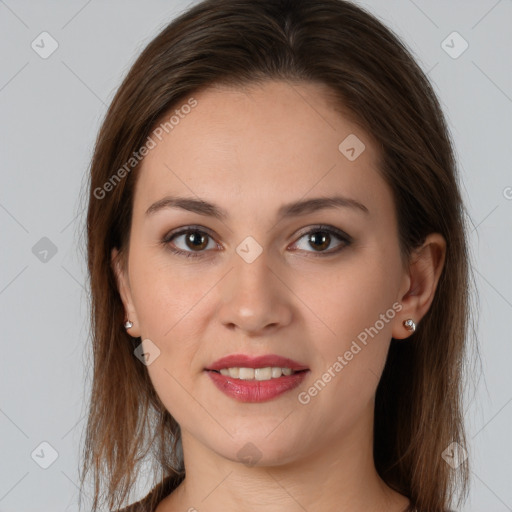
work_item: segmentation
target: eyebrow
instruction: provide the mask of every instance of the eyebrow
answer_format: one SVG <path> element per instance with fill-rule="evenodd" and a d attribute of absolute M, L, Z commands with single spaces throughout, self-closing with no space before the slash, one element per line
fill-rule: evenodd
<path fill-rule="evenodd" d="M 368 208 L 360 202 L 354 199 L 338 195 L 337 196 L 313 198 L 305 200 L 300 200 L 283 205 L 278 209 L 277 218 L 285 218 L 312 213 L 319 210 L 337 208 L 349 208 L 366 214 L 370 214 Z M 181 209 L 202 215 L 211 216 L 220 220 L 225 220 L 229 218 L 229 214 L 225 210 L 218 206 L 204 200 L 188 197 L 167 196 L 152 204 L 146 211 L 146 215 L 150 216 L 161 210 L 169 208 Z"/>

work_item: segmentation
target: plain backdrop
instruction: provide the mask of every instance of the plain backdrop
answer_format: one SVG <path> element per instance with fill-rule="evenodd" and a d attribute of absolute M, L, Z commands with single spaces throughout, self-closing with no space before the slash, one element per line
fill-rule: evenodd
<path fill-rule="evenodd" d="M 0 129 L 1 157 L 0 218 L 1 232 L 0 271 L 1 351 L 0 442 L 0 512 L 76 511 L 77 507 L 79 452 L 88 392 L 85 368 L 89 315 L 83 240 L 80 236 L 85 216 L 78 198 L 86 177 L 96 135 L 108 105 L 126 72 L 145 45 L 174 17 L 191 5 L 183 1 L 100 1 L 0 0 Z M 466 400 L 466 415 L 473 466 L 471 496 L 462 512 L 503 512 L 512 510 L 512 371 L 512 339 L 509 321 L 512 315 L 512 275 L 510 269 L 512 242 L 512 49 L 512 1 L 376 0 L 360 2 L 403 39 L 431 80 L 442 104 L 454 141 L 472 228 L 470 242 L 480 298 L 478 332 L 483 372 Z M 142 485 L 140 496 L 150 490 Z"/>

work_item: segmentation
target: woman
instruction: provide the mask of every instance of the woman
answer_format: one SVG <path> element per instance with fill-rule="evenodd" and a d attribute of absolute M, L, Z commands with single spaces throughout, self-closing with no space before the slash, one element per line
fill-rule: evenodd
<path fill-rule="evenodd" d="M 91 471 L 95 480 L 93 510 L 104 500 L 112 511 L 126 505 L 144 462 L 154 462 L 154 491 L 125 511 L 259 510 L 444 511 L 451 507 L 455 490 L 466 494 L 469 469 L 461 403 L 463 369 L 470 300 L 470 277 L 464 215 L 452 147 L 440 105 L 426 77 L 398 38 L 365 10 L 343 0 L 205 0 L 178 17 L 151 42 L 132 67 L 112 103 L 99 134 L 92 163 L 88 217 L 88 259 L 91 285 L 94 370 L 82 482 Z"/>

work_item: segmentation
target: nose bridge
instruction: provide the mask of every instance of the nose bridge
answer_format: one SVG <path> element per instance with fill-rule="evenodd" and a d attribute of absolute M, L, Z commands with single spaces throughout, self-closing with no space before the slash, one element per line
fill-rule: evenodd
<path fill-rule="evenodd" d="M 290 321 L 291 311 L 286 292 L 286 287 L 281 283 L 274 270 L 267 251 L 262 248 L 258 249 L 251 240 L 246 240 L 239 245 L 233 256 L 233 268 L 224 283 L 222 293 L 222 305 L 219 312 L 219 316 L 222 323 L 227 326 L 234 326 L 246 331 L 258 331 L 286 324 Z"/>

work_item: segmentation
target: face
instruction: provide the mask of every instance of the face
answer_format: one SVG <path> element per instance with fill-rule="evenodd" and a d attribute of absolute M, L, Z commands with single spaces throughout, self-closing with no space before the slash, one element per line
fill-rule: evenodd
<path fill-rule="evenodd" d="M 400 259 L 395 209 L 391 190 L 379 174 L 376 142 L 336 109 L 324 86 L 270 81 L 265 84 L 244 89 L 213 87 L 193 95 L 198 104 L 161 138 L 143 161 L 135 192 L 127 264 L 119 274 L 121 293 L 128 317 L 134 324 L 129 334 L 142 337 L 149 356 L 147 370 L 161 401 L 180 425 L 185 439 L 234 461 L 240 460 L 240 449 L 253 450 L 258 464 L 274 464 L 295 461 L 350 437 L 355 440 L 371 431 L 374 396 L 392 337 L 406 338 L 400 301 L 411 283 Z M 221 358 L 234 354 L 253 357 L 272 355 L 294 360 L 304 370 L 257 384 L 205 370 Z M 160 200 L 170 197 L 204 201 L 201 211 L 190 202 L 181 206 Z M 292 203 L 336 197 L 347 201 L 313 202 L 291 208 Z M 293 366 L 277 359 L 260 363 L 267 367 Z M 224 367 L 252 367 L 233 360 Z M 266 370 L 257 372 L 260 378 L 269 378 Z"/>

